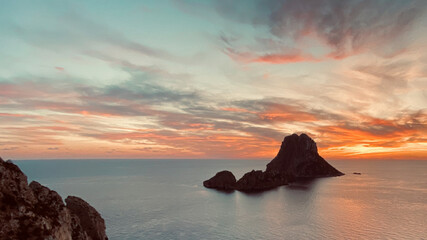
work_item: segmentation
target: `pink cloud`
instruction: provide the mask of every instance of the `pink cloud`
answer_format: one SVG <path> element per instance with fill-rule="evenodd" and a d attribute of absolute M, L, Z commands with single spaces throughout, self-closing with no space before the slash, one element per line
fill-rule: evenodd
<path fill-rule="evenodd" d="M 57 66 L 55 66 L 55 69 L 61 72 L 64 72 L 65 70 L 65 68 Z"/>

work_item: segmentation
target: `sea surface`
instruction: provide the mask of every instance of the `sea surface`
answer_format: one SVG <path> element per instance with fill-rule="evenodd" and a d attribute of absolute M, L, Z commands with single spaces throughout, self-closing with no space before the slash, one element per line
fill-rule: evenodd
<path fill-rule="evenodd" d="M 223 240 L 230 239 L 427 239 L 427 161 L 373 161 L 363 160 L 329 161 L 334 167 L 347 174 L 341 177 L 325 178 L 285 186 L 261 193 L 248 194 L 240 192 L 225 193 L 203 187 L 202 182 L 221 170 L 231 170 L 239 179 L 245 172 L 255 169 L 264 170 L 268 161 L 251 160 L 32 160 L 30 161 L 14 161 L 31 180 L 35 180 L 57 192 L 64 198 L 69 195 L 75 195 L 83 198 L 98 210 L 106 221 L 107 234 L 111 240 L 142 239 L 152 240 L 173 239 L 219 239 Z M 362 172 L 355 176 L 353 172 Z"/>

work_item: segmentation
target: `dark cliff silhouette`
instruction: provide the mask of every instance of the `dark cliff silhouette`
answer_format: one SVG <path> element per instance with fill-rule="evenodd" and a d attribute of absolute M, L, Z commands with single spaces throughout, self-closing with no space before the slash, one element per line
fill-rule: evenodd
<path fill-rule="evenodd" d="M 0 157 L 0 239 L 48 239 L 81 240 L 104 240 L 108 239 L 105 232 L 105 225 L 104 220 L 96 210 L 81 198 L 70 196 L 66 199 L 66 206 L 59 194 L 55 192 L 35 181 L 28 184 L 26 175 L 14 164 L 10 161 L 5 162 Z"/>
<path fill-rule="evenodd" d="M 221 190 L 229 190 L 233 189 L 243 191 L 258 191 L 270 189 L 279 186 L 284 185 L 302 178 L 312 178 L 340 176 L 344 174 L 336 169 L 327 162 L 318 154 L 317 145 L 310 137 L 305 134 L 298 135 L 292 134 L 284 138 L 280 149 L 277 155 L 271 162 L 267 164 L 266 171 L 254 170 L 245 174 L 242 178 L 236 181 L 234 175 L 228 171 L 223 171 L 218 173 L 213 177 L 202 184 L 208 188 L 213 188 Z"/>

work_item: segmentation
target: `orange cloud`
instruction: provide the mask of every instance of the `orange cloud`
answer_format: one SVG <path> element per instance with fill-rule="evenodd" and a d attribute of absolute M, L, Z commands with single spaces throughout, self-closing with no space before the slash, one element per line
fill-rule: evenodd
<path fill-rule="evenodd" d="M 296 63 L 299 62 L 315 62 L 320 60 L 311 56 L 307 56 L 299 54 L 267 54 L 255 58 L 250 60 L 250 62 L 258 62 L 276 64 Z"/>
<path fill-rule="evenodd" d="M 78 113 L 85 116 L 100 116 L 109 117 L 114 116 L 114 115 L 106 113 L 97 112 L 93 112 L 82 110 L 84 111 L 77 111 L 74 113 Z"/>
<path fill-rule="evenodd" d="M 425 127 L 409 127 L 405 125 L 399 125 L 395 122 L 390 120 L 372 119 L 369 123 L 363 124 L 365 128 L 360 128 L 345 126 L 323 126 L 317 127 L 315 131 L 319 133 L 318 136 L 321 140 L 319 149 L 323 151 L 327 157 L 334 158 L 359 158 L 370 159 L 388 158 L 397 159 L 424 159 L 427 154 L 427 138 L 423 137 L 427 135 L 427 131 Z"/>
<path fill-rule="evenodd" d="M 286 105 L 282 104 L 271 103 L 266 105 L 266 109 L 264 111 L 257 113 L 257 114 L 260 119 L 275 122 L 290 122 L 294 121 L 305 122 L 315 121 L 318 119 L 315 115 L 305 111 L 297 106 Z"/>
<path fill-rule="evenodd" d="M 279 53 L 259 55 L 255 53 L 245 52 L 239 52 L 231 48 L 226 48 L 224 52 L 232 59 L 238 62 L 247 63 L 252 63 L 256 62 L 260 63 L 281 64 L 291 63 L 306 62 L 316 62 L 320 60 L 310 55 L 301 53 L 302 52 L 293 50 L 288 53 Z"/>
<path fill-rule="evenodd" d="M 325 110 L 314 110 L 298 100 L 276 98 L 254 99 L 226 102 L 206 99 L 198 95 L 171 92 L 161 89 L 161 97 L 153 102 L 154 95 L 158 94 L 159 88 L 154 88 L 153 93 L 147 92 L 138 93 L 118 86 L 109 88 L 87 87 L 81 92 L 67 92 L 70 97 L 64 100 L 65 89 L 50 88 L 46 85 L 19 83 L 0 83 L 0 93 L 7 89 L 0 98 L 6 100 L 0 114 L 0 147 L 14 158 L 17 156 L 39 158 L 45 156 L 54 157 L 97 157 L 174 158 L 178 157 L 199 158 L 256 158 L 271 159 L 277 152 L 283 137 L 295 129 L 305 131 L 317 141 L 322 155 L 329 158 L 422 158 L 426 155 L 427 134 L 426 130 L 427 114 L 421 110 L 411 114 L 403 112 L 392 119 L 384 119 L 347 112 L 332 113 Z M 58 151 L 46 151 L 50 148 L 58 148 Z"/>

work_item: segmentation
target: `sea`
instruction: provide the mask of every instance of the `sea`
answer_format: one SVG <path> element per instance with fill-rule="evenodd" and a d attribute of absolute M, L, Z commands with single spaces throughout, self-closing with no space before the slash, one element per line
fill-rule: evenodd
<path fill-rule="evenodd" d="M 340 177 L 322 178 L 296 183 L 260 193 L 245 193 L 237 191 L 227 193 L 204 188 L 202 182 L 222 170 L 231 170 L 238 179 L 245 173 L 253 169 L 264 170 L 268 161 L 257 160 L 118 160 L 20 160 L 14 161 L 28 177 L 30 181 L 35 180 L 57 192 L 65 199 L 68 195 L 80 196 L 97 209 L 105 220 L 109 240 L 133 240 L 142 239 L 149 240 L 178 239 L 192 240 L 213 239 L 399 239 L 427 239 L 427 161 L 404 161 L 354 160 L 328 161 L 335 167 L 346 174 Z M 352 174 L 359 171 L 361 175 Z"/>

